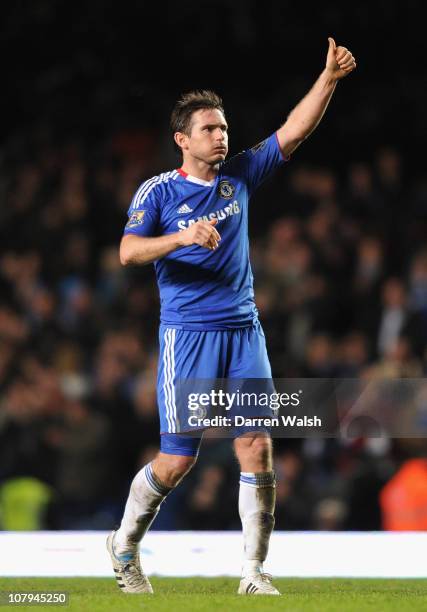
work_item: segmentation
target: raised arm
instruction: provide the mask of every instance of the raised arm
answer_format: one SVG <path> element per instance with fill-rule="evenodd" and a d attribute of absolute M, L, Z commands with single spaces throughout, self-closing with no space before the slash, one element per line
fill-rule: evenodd
<path fill-rule="evenodd" d="M 329 46 L 325 68 L 311 89 L 292 111 L 283 126 L 278 130 L 277 135 L 280 148 L 285 156 L 291 154 L 311 133 L 318 125 L 328 105 L 336 86 L 337 82 L 346 76 L 355 69 L 356 65 L 355 59 L 349 50 L 341 45 L 337 47 L 333 38 L 329 38 Z"/>

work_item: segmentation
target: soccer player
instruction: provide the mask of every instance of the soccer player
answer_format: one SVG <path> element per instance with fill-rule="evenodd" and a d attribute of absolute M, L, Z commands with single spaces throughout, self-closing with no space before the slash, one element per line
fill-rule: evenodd
<path fill-rule="evenodd" d="M 201 439 L 183 434 L 178 426 L 175 386 L 179 379 L 230 379 L 271 378 L 271 370 L 266 350 L 265 337 L 257 317 L 249 255 L 248 228 L 248 200 L 258 185 L 294 151 L 320 122 L 338 82 L 355 69 L 356 63 L 350 51 L 329 38 L 326 66 L 311 89 L 292 111 L 283 126 L 260 144 L 226 161 L 228 146 L 228 127 L 220 97 L 210 91 L 186 93 L 176 104 L 170 119 L 175 142 L 182 152 L 182 167 L 162 174 L 144 182 L 136 192 L 129 210 L 129 217 L 120 246 L 120 257 L 122 265 L 143 265 L 154 261 L 161 301 L 160 350 L 158 372 L 158 400 L 161 428 L 160 453 L 137 473 L 132 483 L 120 528 L 109 535 L 107 543 L 118 585 L 125 593 L 153 593 L 151 585 L 140 566 L 139 543 L 155 518 L 164 499 L 189 471 L 196 461 Z M 272 463 L 272 441 L 267 431 L 254 431 L 234 437 L 234 447 L 241 469 L 239 500 L 238 505 L 243 528 L 244 557 L 239 595 L 280 595 L 263 569 L 274 524 L 275 480 Z"/>

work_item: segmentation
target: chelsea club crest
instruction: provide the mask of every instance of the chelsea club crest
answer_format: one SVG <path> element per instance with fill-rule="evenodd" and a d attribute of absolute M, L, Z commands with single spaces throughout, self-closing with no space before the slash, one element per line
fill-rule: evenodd
<path fill-rule="evenodd" d="M 234 194 L 235 190 L 235 186 L 231 184 L 228 180 L 222 180 L 219 182 L 218 189 L 218 193 L 220 197 L 227 200 L 232 198 Z"/>

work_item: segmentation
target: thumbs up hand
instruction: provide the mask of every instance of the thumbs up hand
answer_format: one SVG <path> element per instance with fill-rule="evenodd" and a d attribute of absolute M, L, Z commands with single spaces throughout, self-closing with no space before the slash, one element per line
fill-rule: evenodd
<path fill-rule="evenodd" d="M 334 79 L 339 80 L 346 76 L 356 68 L 356 62 L 351 52 L 346 48 L 342 46 L 337 47 L 333 38 L 328 37 L 329 45 L 326 62 L 326 70 L 330 72 L 331 75 Z"/>

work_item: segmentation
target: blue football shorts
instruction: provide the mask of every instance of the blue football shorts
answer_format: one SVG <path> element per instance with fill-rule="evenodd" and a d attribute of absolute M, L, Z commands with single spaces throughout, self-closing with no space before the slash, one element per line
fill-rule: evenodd
<path fill-rule="evenodd" d="M 160 350 L 158 367 L 157 394 L 160 420 L 161 448 L 162 453 L 189 456 L 197 456 L 203 433 L 199 435 L 183 433 L 179 426 L 180 418 L 179 402 L 177 400 L 177 381 L 204 379 L 272 379 L 271 368 L 267 353 L 265 335 L 258 320 L 250 327 L 222 330 L 196 331 L 183 330 L 176 327 L 161 324 L 159 331 Z M 240 427 L 232 433 L 234 438 L 254 429 L 249 427 Z M 267 428 L 259 427 L 255 430 L 268 432 Z"/>

